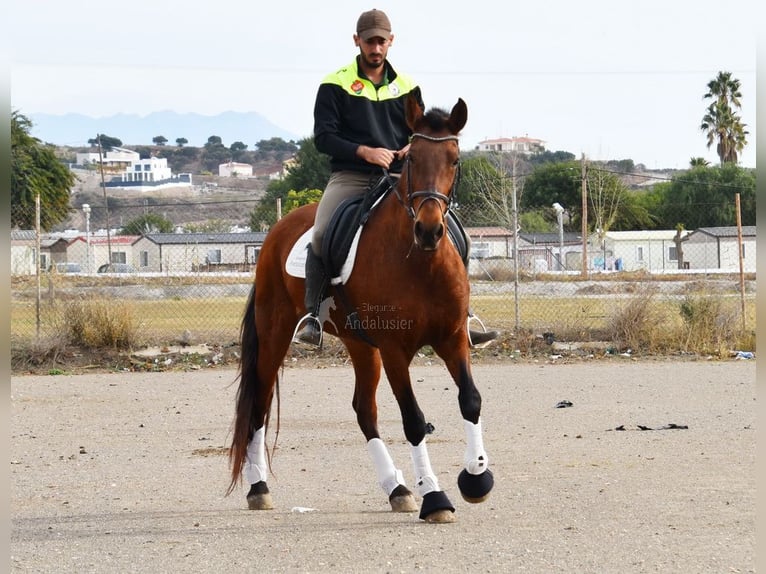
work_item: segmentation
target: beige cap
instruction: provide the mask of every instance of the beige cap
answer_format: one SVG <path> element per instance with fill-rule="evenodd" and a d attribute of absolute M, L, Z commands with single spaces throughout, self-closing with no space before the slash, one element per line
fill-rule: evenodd
<path fill-rule="evenodd" d="M 357 34 L 362 40 L 367 41 L 374 37 L 389 38 L 391 34 L 391 24 L 386 14 L 382 10 L 372 9 L 361 14 L 357 23 Z"/>

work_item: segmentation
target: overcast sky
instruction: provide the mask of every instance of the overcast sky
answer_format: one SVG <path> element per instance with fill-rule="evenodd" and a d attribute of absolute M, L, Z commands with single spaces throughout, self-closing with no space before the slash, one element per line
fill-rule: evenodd
<path fill-rule="evenodd" d="M 482 139 L 525 135 L 546 141 L 546 149 L 567 151 L 596 160 L 631 159 L 652 169 L 687 167 L 692 156 L 717 161 L 699 126 L 707 104 L 703 97 L 708 82 L 724 69 L 742 82 L 742 120 L 750 134 L 740 164 L 755 168 L 756 114 L 756 1 L 646 0 L 639 3 L 589 0 L 544 2 L 401 0 L 357 3 L 300 0 L 200 2 L 196 0 L 133 0 L 129 3 L 49 0 L 12 0 L 11 19 L 4 31 L 11 53 L 11 107 L 25 114 L 75 112 L 97 117 L 121 113 L 145 114 L 166 110 L 214 115 L 226 111 L 254 111 L 301 138 L 312 135 L 314 95 L 323 76 L 351 61 L 356 53 L 352 38 L 359 13 L 374 6 L 388 12 L 395 37 L 388 56 L 394 67 L 413 75 L 421 86 L 427 106 L 451 107 L 460 96 L 468 103 L 469 119 L 460 141 L 463 149 L 472 149 Z"/>

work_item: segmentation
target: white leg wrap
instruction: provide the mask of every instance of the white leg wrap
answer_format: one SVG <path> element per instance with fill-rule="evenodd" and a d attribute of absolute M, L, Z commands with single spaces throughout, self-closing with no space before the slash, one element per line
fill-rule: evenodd
<path fill-rule="evenodd" d="M 424 496 L 431 492 L 440 491 L 438 481 L 432 469 L 428 453 L 426 447 L 426 442 L 425 439 L 417 446 L 411 446 L 411 455 L 416 481 L 416 487 L 420 496 Z"/>
<path fill-rule="evenodd" d="M 481 422 L 480 419 L 476 425 L 464 419 L 464 424 L 467 445 L 464 458 L 465 468 L 469 474 L 477 475 L 483 473 L 488 467 L 488 458 L 483 446 Z"/>
<path fill-rule="evenodd" d="M 243 470 L 248 484 L 254 484 L 258 482 L 267 480 L 268 470 L 265 453 L 265 427 L 261 427 L 254 434 L 247 448 L 247 455 Z"/>
<path fill-rule="evenodd" d="M 376 471 L 378 482 L 388 497 L 392 493 L 397 486 L 405 484 L 402 472 L 396 468 L 385 444 L 380 438 L 373 438 L 367 442 L 368 451 L 372 459 Z"/>

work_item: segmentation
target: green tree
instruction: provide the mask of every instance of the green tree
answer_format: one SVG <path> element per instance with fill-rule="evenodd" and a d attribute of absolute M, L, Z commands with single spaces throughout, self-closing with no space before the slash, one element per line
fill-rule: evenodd
<path fill-rule="evenodd" d="M 570 222 L 581 217 L 582 194 L 581 187 L 581 163 L 574 161 L 569 162 L 547 163 L 537 166 L 531 174 L 526 177 L 520 203 L 521 208 L 525 210 L 531 210 L 543 208 L 548 209 L 555 201 L 565 207 L 570 214 Z"/>
<path fill-rule="evenodd" d="M 27 117 L 15 110 L 11 113 L 11 225 L 18 228 L 35 229 L 35 198 L 40 195 L 40 224 L 42 229 L 47 231 L 67 218 L 69 211 L 70 191 L 76 180 L 74 174 L 56 158 L 53 147 L 44 144 L 38 139 L 29 134 L 33 124 Z"/>
<path fill-rule="evenodd" d="M 731 226 L 736 225 L 735 194 L 740 193 L 742 225 L 755 225 L 756 221 L 755 207 L 756 201 L 755 170 L 742 168 L 730 162 L 722 166 L 708 167 L 700 166 L 675 176 L 670 182 L 658 184 L 654 188 L 659 195 L 654 213 L 658 214 L 659 227 L 672 230 L 680 223 L 687 229 L 693 230 L 702 227 Z"/>
<path fill-rule="evenodd" d="M 225 233 L 230 232 L 231 224 L 223 219 L 215 218 L 199 223 L 189 223 L 183 226 L 184 231 L 188 233 Z"/>
<path fill-rule="evenodd" d="M 178 147 L 181 148 L 188 143 L 188 140 L 187 139 L 183 137 L 180 137 L 175 140 Z"/>
<path fill-rule="evenodd" d="M 749 134 L 736 111 L 741 109 L 741 102 L 740 81 L 732 76 L 730 72 L 720 71 L 717 76 L 707 84 L 708 91 L 703 97 L 712 101 L 702 119 L 700 129 L 706 133 L 708 149 L 715 143 L 721 166 L 725 163 L 737 163 L 738 156 L 747 144 L 746 136 Z"/>
<path fill-rule="evenodd" d="M 292 141 L 288 142 L 278 137 L 273 137 L 267 140 L 261 140 L 254 145 L 258 151 L 263 152 L 273 152 L 271 151 L 294 153 L 298 151 L 299 145 Z"/>
<path fill-rule="evenodd" d="M 295 164 L 287 170 L 287 174 L 283 179 L 272 181 L 268 186 L 264 195 L 250 215 L 250 228 L 254 231 L 260 231 L 266 229 L 276 221 L 276 208 L 277 198 L 281 200 L 284 209 L 290 190 L 300 192 L 313 189 L 324 190 L 330 175 L 330 164 L 328 156 L 319 152 L 316 148 L 313 138 L 305 138 L 299 142 L 299 149 L 295 157 Z"/>
<path fill-rule="evenodd" d="M 690 160 L 690 167 L 698 167 L 702 166 L 705 167 L 709 166 L 709 162 L 702 157 L 692 157 Z"/>
<path fill-rule="evenodd" d="M 123 146 L 123 142 L 119 138 L 108 136 L 104 134 L 97 134 L 96 137 L 88 140 L 88 144 L 94 147 L 98 147 L 100 139 L 101 151 L 110 151 L 114 148 Z"/>
<path fill-rule="evenodd" d="M 161 135 L 157 135 L 159 136 L 155 136 L 152 140 L 155 145 L 159 146 L 164 146 L 168 141 L 168 139 Z"/>
<path fill-rule="evenodd" d="M 207 142 L 204 146 L 201 156 L 202 169 L 210 171 L 212 173 L 218 173 L 218 166 L 231 160 L 231 151 L 222 144 L 222 139 L 218 136 L 210 136 Z"/>
<path fill-rule="evenodd" d="M 173 224 L 167 219 L 159 215 L 153 213 L 149 213 L 135 218 L 131 220 L 123 226 L 119 233 L 121 235 L 144 235 L 152 233 L 169 233 L 173 232 L 174 228 Z"/>
<path fill-rule="evenodd" d="M 299 191 L 290 190 L 287 195 L 286 201 L 283 206 L 283 216 L 301 206 L 316 203 L 320 200 L 323 192 L 318 189 L 308 189 Z"/>

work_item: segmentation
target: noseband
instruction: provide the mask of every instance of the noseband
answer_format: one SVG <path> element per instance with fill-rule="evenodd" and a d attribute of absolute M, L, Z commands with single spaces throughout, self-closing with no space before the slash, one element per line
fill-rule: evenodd
<path fill-rule="evenodd" d="M 422 208 L 426 201 L 431 200 L 443 202 L 445 207 L 441 214 L 445 216 L 450 209 L 453 201 L 454 194 L 458 184 L 460 171 L 459 165 L 448 196 L 434 189 L 412 191 L 412 181 L 410 175 L 410 164 L 409 154 L 405 159 L 407 174 L 407 195 L 408 199 L 406 205 L 397 189 L 396 194 L 400 202 L 406 209 L 411 219 L 415 219 L 418 211 Z M 458 137 L 454 135 L 436 137 L 420 133 L 412 133 L 411 140 L 421 138 L 433 142 L 459 141 Z M 414 200 L 417 198 L 423 198 L 417 211 L 414 208 Z"/>

